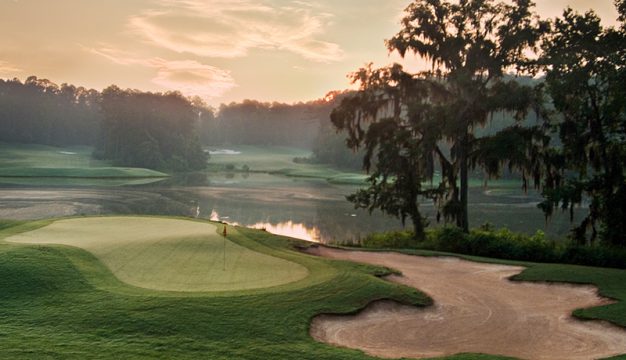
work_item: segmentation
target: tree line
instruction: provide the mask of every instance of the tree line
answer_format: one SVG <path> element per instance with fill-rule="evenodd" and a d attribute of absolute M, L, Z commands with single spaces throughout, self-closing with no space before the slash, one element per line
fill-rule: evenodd
<path fill-rule="evenodd" d="M 344 92 L 331 92 L 323 99 L 292 104 L 262 102 L 251 100 L 221 105 L 217 111 L 198 98 L 187 98 L 178 93 L 153 93 L 111 86 L 101 92 L 68 84 L 58 85 L 48 80 L 30 76 L 23 83 L 18 79 L 0 80 L 0 141 L 43 144 L 58 146 L 86 145 L 95 147 L 94 155 L 98 158 L 111 160 L 118 165 L 171 170 L 191 170 L 203 168 L 204 158 L 199 146 L 259 145 L 288 146 L 312 149 L 314 156 L 306 161 L 326 163 L 341 167 L 360 168 L 360 156 L 345 148 L 343 136 L 337 134 L 330 121 L 330 114 Z"/>
<path fill-rule="evenodd" d="M 68 84 L 58 85 L 48 80 L 30 76 L 23 82 L 17 79 L 7 80 L 0 80 L 0 141 L 9 142 L 32 143 L 61 146 L 66 145 L 90 145 L 94 144 L 98 136 L 99 127 L 103 117 L 99 110 L 100 93 L 95 90 Z"/>
<path fill-rule="evenodd" d="M 468 233 L 468 184 L 470 171 L 480 171 L 490 177 L 499 177 L 504 169 L 517 171 L 522 177 L 524 190 L 531 186 L 540 189 L 545 200 L 539 205 L 548 218 L 557 208 L 573 213 L 580 204 L 588 207 L 588 215 L 572 230 L 572 237 L 581 244 L 600 242 L 610 245 L 626 245 L 626 180 L 626 49 L 626 0 L 615 1 L 621 18 L 619 27 L 603 27 L 594 12 L 579 14 L 567 8 L 559 19 L 544 21 L 534 12 L 532 0 L 517 0 L 507 3 L 488 0 L 461 0 L 457 2 L 434 0 L 416 0 L 406 8 L 400 32 L 385 42 L 389 51 L 397 51 L 402 57 L 413 54 L 431 62 L 431 70 L 411 74 L 397 64 L 382 68 L 364 67 L 350 75 L 359 88 L 357 92 L 343 99 L 330 116 L 334 126 L 347 134 L 347 147 L 364 150 L 363 166 L 370 171 L 369 186 L 348 197 L 356 206 L 372 210 L 377 208 L 413 223 L 415 236 L 421 238 L 428 223 L 419 210 L 420 201 L 427 199 L 434 202 L 438 210 L 437 219 L 452 223 Z M 493 133 L 476 132 L 496 113 L 507 113 L 515 121 Z M 509 73 L 519 76 L 543 76 L 539 84 L 515 80 Z M 422 185 L 435 179 L 435 168 L 441 171 L 440 181 L 432 186 Z M 524 123 L 531 111 L 537 116 L 536 124 Z"/>
<path fill-rule="evenodd" d="M 203 150 L 196 133 L 198 112 L 190 100 L 178 92 L 158 93 L 143 92 L 134 90 L 123 90 L 115 86 L 110 86 L 101 93 L 100 107 L 104 115 L 101 126 L 101 136 L 96 143 L 95 157 L 110 160 L 119 165 L 144 167 L 177 171 L 199 170 L 207 167 L 207 155 Z"/>

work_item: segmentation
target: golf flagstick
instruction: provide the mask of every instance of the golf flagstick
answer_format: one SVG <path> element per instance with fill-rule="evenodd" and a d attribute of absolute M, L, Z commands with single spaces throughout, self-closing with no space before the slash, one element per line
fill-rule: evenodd
<path fill-rule="evenodd" d="M 226 225 L 224 225 L 223 234 L 223 271 L 227 270 L 226 269 L 225 267 L 226 255 L 226 236 L 227 234 Z"/>

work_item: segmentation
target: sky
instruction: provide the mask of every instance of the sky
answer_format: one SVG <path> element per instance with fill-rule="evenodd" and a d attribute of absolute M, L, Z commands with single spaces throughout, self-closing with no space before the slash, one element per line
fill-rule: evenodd
<path fill-rule="evenodd" d="M 383 41 L 398 32 L 403 10 L 411 0 L 104 0 L 0 0 L 0 78 L 18 78 L 22 80 L 31 75 L 58 83 L 68 83 L 100 90 L 112 84 L 122 87 L 151 91 L 177 90 L 189 96 L 199 96 L 212 106 L 247 99 L 287 102 L 307 101 L 323 97 L 329 91 L 349 88 L 347 75 L 369 62 L 382 66 L 403 60 L 395 54 L 388 54 Z M 613 25 L 617 16 L 612 0 L 536 0 L 538 13 L 543 17 L 557 17 L 567 5 L 578 11 L 595 10 L 605 25 Z M 418 69 L 425 64 L 419 59 L 404 59 L 406 67 Z"/>

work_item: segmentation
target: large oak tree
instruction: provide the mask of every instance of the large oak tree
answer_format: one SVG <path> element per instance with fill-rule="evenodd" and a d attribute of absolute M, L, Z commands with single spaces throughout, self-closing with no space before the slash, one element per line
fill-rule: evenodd
<path fill-rule="evenodd" d="M 389 51 L 396 51 L 404 57 L 411 53 L 431 62 L 431 70 L 413 74 L 407 73 L 398 65 L 383 69 L 363 68 L 352 76 L 353 81 L 360 84 L 360 92 L 344 100 L 331 117 L 337 128 L 348 132 L 348 145 L 353 148 L 363 147 L 367 148 L 364 167 L 373 170 L 368 189 L 361 190 L 350 198 L 357 206 L 372 209 L 377 208 L 402 218 L 411 217 L 418 238 L 423 230 L 417 203 L 420 196 L 434 199 L 443 216 L 468 232 L 468 197 L 469 169 L 480 166 L 490 175 L 497 175 L 502 165 L 528 170 L 536 154 L 528 152 L 533 141 L 543 141 L 540 132 L 514 124 L 489 137 L 478 138 L 473 135 L 475 129 L 486 124 L 492 114 L 500 112 L 512 113 L 519 123 L 536 102 L 532 88 L 507 75 L 507 71 L 523 71 L 528 62 L 527 55 L 534 50 L 540 35 L 548 28 L 532 11 L 534 4 L 528 0 L 515 0 L 510 4 L 488 0 L 462 0 L 456 3 L 437 0 L 418 0 L 406 7 L 401 30 L 386 43 Z M 438 184 L 424 188 L 421 182 L 434 179 L 436 163 L 442 173 Z"/>
<path fill-rule="evenodd" d="M 581 223 L 573 229 L 574 238 L 580 243 L 594 242 L 599 236 L 606 244 L 626 245 L 626 111 L 626 29 L 624 22 L 626 15 L 626 1 L 616 1 L 622 23 L 620 28 L 604 28 L 595 13 L 578 14 L 569 9 L 559 18 L 554 21 L 553 30 L 544 42 L 541 64 L 546 74 L 546 89 L 556 112 L 547 120 L 558 142 L 550 150 L 544 160 L 543 189 L 545 200 L 540 206 L 550 216 L 556 207 L 569 210 L 573 216 L 574 208 L 584 203 L 588 204 L 588 211 Z"/>

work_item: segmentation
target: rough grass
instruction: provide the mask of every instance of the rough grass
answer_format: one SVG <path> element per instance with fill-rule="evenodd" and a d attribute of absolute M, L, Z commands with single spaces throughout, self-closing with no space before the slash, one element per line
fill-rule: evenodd
<path fill-rule="evenodd" d="M 158 358 L 195 359 L 200 358 L 223 359 L 356 359 L 367 358 L 360 351 L 336 348 L 315 342 L 308 334 L 309 320 L 320 312 L 354 312 L 374 299 L 389 298 L 411 304 L 425 304 L 429 301 L 424 295 L 412 289 L 383 281 L 372 275 L 388 273 L 381 268 L 315 258 L 291 250 L 292 243 L 282 238 L 259 231 L 242 229 L 240 234 L 233 235 L 232 242 L 253 247 L 253 251 L 266 251 L 273 256 L 296 262 L 308 269 L 311 275 L 301 281 L 261 293 L 246 291 L 214 296 L 185 296 L 133 288 L 119 281 L 90 253 L 71 247 L 14 244 L 0 241 L 0 358 L 22 359 L 61 358 L 67 359 Z M 46 221 L 12 226 L 0 232 L 0 236 L 41 227 Z"/>
<path fill-rule="evenodd" d="M 291 251 L 295 242 L 260 231 L 241 229 L 229 237 L 233 242 L 257 251 L 298 263 L 309 270 L 310 275 L 303 280 L 262 292 L 246 291 L 223 293 L 219 296 L 186 294 L 180 295 L 130 287 L 116 278 L 92 254 L 73 247 L 22 245 L 3 242 L 1 238 L 47 225 L 51 221 L 21 222 L 1 222 L 0 235 L 0 358 L 23 359 L 62 358 L 66 359 L 159 358 L 194 359 L 373 359 L 356 350 L 338 348 L 315 342 L 308 334 L 310 319 L 320 313 L 353 313 L 373 300 L 386 298 L 417 305 L 430 303 L 426 296 L 413 289 L 387 282 L 376 277 L 391 272 L 383 268 L 318 258 Z M 528 266 L 537 265 L 523 273 L 528 279 L 541 281 L 568 278 L 573 281 L 592 282 L 618 295 L 624 292 L 622 275 L 600 269 L 557 265 L 514 263 Z M 461 360 L 510 359 L 505 357 L 474 354 L 461 354 L 440 359 Z M 466 257 L 472 260 L 498 262 L 492 259 Z M 441 253 L 419 252 L 423 255 L 442 255 Z"/>
<path fill-rule="evenodd" d="M 5 238 L 10 242 L 34 244 L 52 244 L 74 246 L 88 251 L 101 261 L 112 273 L 122 281 L 137 287 L 167 291 L 226 291 L 272 287 L 303 279 L 308 273 L 306 268 L 298 264 L 248 249 L 224 238 L 216 233 L 216 225 L 183 220 L 141 217 L 97 217 L 60 220 L 41 228 Z"/>

